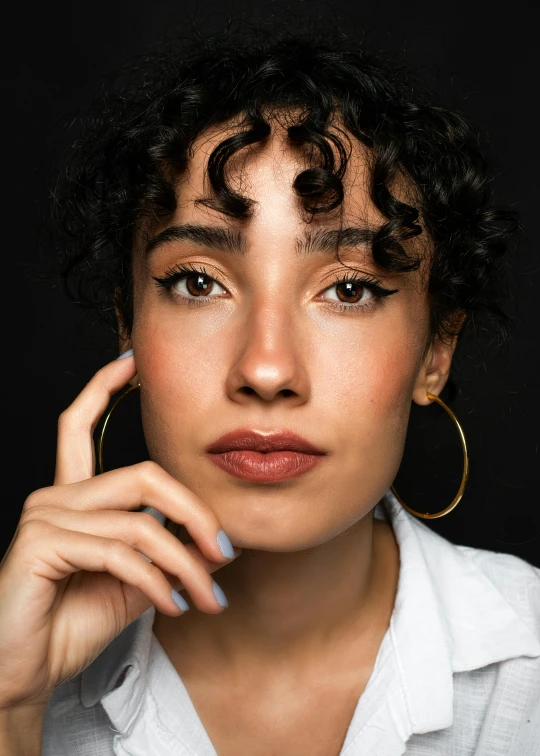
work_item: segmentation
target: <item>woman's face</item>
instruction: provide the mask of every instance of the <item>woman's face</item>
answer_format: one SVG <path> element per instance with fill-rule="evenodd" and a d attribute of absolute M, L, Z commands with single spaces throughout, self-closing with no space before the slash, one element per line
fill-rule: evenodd
<path fill-rule="evenodd" d="M 347 173 L 342 215 L 322 213 L 306 224 L 301 201 L 292 188 L 294 178 L 306 165 L 277 131 L 268 143 L 230 163 L 231 178 L 256 204 L 249 220 L 235 221 L 194 201 L 209 194 L 204 181 L 207 157 L 224 134 L 207 135 L 197 142 L 189 170 L 179 183 L 177 211 L 152 232 L 148 251 L 141 240 L 134 252 L 134 323 L 132 341 L 138 371 L 145 436 L 151 457 L 210 506 L 236 546 L 289 552 L 323 543 L 354 524 L 374 507 L 395 477 L 401 459 L 412 397 L 424 404 L 426 391 L 441 391 L 451 356 L 448 347 L 435 346 L 425 353 L 429 330 L 428 299 L 421 272 L 393 275 L 375 268 L 369 249 L 353 231 L 341 235 L 340 262 L 335 258 L 335 230 L 375 227 L 383 220 L 371 203 L 366 187 L 366 166 L 359 147 Z M 324 453 L 314 457 L 282 451 L 263 456 L 257 452 L 207 453 L 220 437 L 238 429 L 252 432 L 260 438 L 292 431 Z M 396 292 L 382 298 L 361 279 Z"/>

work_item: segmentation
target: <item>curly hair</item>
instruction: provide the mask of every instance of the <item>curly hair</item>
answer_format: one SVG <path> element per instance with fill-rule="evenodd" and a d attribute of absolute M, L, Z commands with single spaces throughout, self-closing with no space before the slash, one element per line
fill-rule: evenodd
<path fill-rule="evenodd" d="M 195 140 L 208 129 L 234 123 L 236 129 L 211 152 L 206 169 L 210 195 L 199 201 L 236 220 L 248 218 L 254 202 L 232 187 L 227 172 L 228 161 L 240 150 L 264 140 L 271 134 L 276 113 L 285 114 L 288 141 L 304 150 L 309 164 L 295 176 L 293 187 L 309 216 L 339 209 L 344 197 L 343 181 L 355 139 L 369 156 L 369 190 L 371 199 L 385 220 L 372 236 L 371 250 L 375 263 L 383 269 L 399 272 L 418 269 L 420 258 L 406 251 L 403 242 L 427 233 L 432 252 L 428 286 L 431 312 L 431 335 L 442 338 L 455 333 L 455 314 L 460 311 L 470 322 L 477 313 L 488 313 L 498 332 L 504 331 L 504 314 L 500 305 L 502 265 L 511 249 L 510 240 L 520 224 L 514 211 L 494 207 L 494 194 L 477 128 L 455 111 L 446 108 L 402 66 L 391 65 L 351 40 L 265 34 L 264 38 L 236 39 L 230 33 L 189 44 L 179 42 L 133 66 L 124 80 L 101 96 L 84 119 L 80 137 L 73 147 L 56 193 L 55 219 L 62 234 L 63 270 L 69 291 L 80 301 L 94 305 L 114 323 L 116 307 L 129 334 L 132 325 L 131 252 L 135 235 L 143 218 L 167 217 L 176 207 L 175 183 L 187 167 Z M 391 188 L 404 177 L 414 199 L 398 200 Z"/>

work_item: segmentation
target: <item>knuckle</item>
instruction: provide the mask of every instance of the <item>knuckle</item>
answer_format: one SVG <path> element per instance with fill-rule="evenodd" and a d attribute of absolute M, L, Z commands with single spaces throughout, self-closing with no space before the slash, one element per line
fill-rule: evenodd
<path fill-rule="evenodd" d="M 63 485 L 55 485 L 39 489 L 29 494 L 24 502 L 21 514 L 21 519 L 47 519 L 49 515 L 67 508 L 71 508 L 73 496 L 69 486 Z"/>
<path fill-rule="evenodd" d="M 58 418 L 58 426 L 59 430 L 62 430 L 70 425 L 72 421 L 73 412 L 70 406 L 61 413 Z"/>
<path fill-rule="evenodd" d="M 151 483 L 161 476 L 161 469 L 158 464 L 149 459 L 138 464 L 138 471 L 143 481 Z"/>
<path fill-rule="evenodd" d="M 32 511 L 37 508 L 45 506 L 47 499 L 47 493 L 49 490 L 49 488 L 45 488 L 43 489 L 39 489 L 30 493 L 27 497 L 23 505 L 23 513 L 26 513 Z"/>
<path fill-rule="evenodd" d="M 190 503 L 191 519 L 194 524 L 197 523 L 204 532 L 208 531 L 209 534 L 219 530 L 221 526 L 216 515 L 206 502 L 202 501 L 198 498 L 194 500 L 190 498 Z"/>
<path fill-rule="evenodd" d="M 202 514 L 206 521 L 206 523 L 210 530 L 215 531 L 219 530 L 222 527 L 216 515 L 210 508 L 207 504 L 203 503 L 202 502 L 201 507 Z"/>
<path fill-rule="evenodd" d="M 105 564 L 109 566 L 116 565 L 125 565 L 131 553 L 132 549 L 127 544 L 119 538 L 107 538 L 106 542 L 103 546 L 103 555 Z"/>
<path fill-rule="evenodd" d="M 120 539 L 111 538 L 112 539 L 105 539 L 108 541 L 103 545 L 105 560 L 107 564 L 124 564 L 128 555 L 131 551 L 130 547 L 125 542 Z"/>
<path fill-rule="evenodd" d="M 203 587 L 208 584 L 211 584 L 211 578 L 205 567 L 192 557 L 182 560 L 181 569 L 181 575 L 182 581 L 191 586 L 198 585 Z"/>
<path fill-rule="evenodd" d="M 156 535 L 160 534 L 163 529 L 157 522 L 153 516 L 146 512 L 137 513 L 137 527 L 139 535 L 145 538 L 154 538 L 155 540 Z"/>
<path fill-rule="evenodd" d="M 97 370 L 94 374 L 89 383 L 98 384 L 103 388 L 108 389 L 110 381 L 109 377 L 110 367 L 110 363 L 107 363 Z"/>
<path fill-rule="evenodd" d="M 149 586 L 160 580 L 165 578 L 160 569 L 152 563 L 144 561 L 137 570 L 136 575 L 136 581 L 139 586 Z"/>
<path fill-rule="evenodd" d="M 34 491 L 28 495 L 23 505 L 23 512 L 31 510 L 37 506 L 39 506 L 42 501 L 41 489 L 36 491 Z"/>
<path fill-rule="evenodd" d="M 18 530 L 18 539 L 19 548 L 24 547 L 34 548 L 36 542 L 41 539 L 50 534 L 52 528 L 46 521 L 33 518 L 20 522 Z"/>
<path fill-rule="evenodd" d="M 58 419 L 58 432 L 60 436 L 74 430 L 75 430 L 89 426 L 88 420 L 85 418 L 81 418 L 80 408 L 75 403 L 71 405 L 61 413 Z"/>
<path fill-rule="evenodd" d="M 152 515 L 148 514 L 148 512 L 137 512 L 136 528 L 137 534 L 137 540 L 139 544 L 145 541 L 154 541 L 161 536 L 161 533 L 163 529 Z"/>
<path fill-rule="evenodd" d="M 142 575 L 143 579 L 149 582 L 167 582 L 167 581 L 161 569 L 154 564 L 150 563 L 146 563 L 146 571 L 142 571 Z"/>
<path fill-rule="evenodd" d="M 50 512 L 53 508 L 48 506 L 45 504 L 41 504 L 25 511 L 21 514 L 20 523 L 22 525 L 27 523 L 36 521 L 41 522 L 47 522 Z"/>

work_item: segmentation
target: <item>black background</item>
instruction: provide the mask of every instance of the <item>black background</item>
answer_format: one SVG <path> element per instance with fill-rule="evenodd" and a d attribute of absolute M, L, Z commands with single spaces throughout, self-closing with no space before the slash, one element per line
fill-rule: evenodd
<path fill-rule="evenodd" d="M 471 480 L 463 501 L 448 517 L 429 521 L 428 525 L 457 543 L 513 553 L 540 567 L 540 509 L 538 504 L 539 430 L 538 370 L 540 311 L 540 279 L 536 221 L 538 202 L 538 126 L 535 114 L 538 96 L 537 38 L 540 11 L 524 3 L 420 4 L 384 1 L 375 3 L 310 3 L 226 5 L 233 15 L 267 19 L 290 11 L 289 24 L 301 28 L 309 17 L 334 14 L 343 18 L 345 28 L 365 32 L 373 48 L 403 55 L 446 100 L 486 127 L 490 135 L 499 201 L 514 203 L 521 213 L 526 234 L 514 273 L 516 328 L 507 352 L 489 348 L 480 350 L 470 338 L 460 345 L 453 378 L 458 393 L 444 392 L 464 426 L 471 454 Z M 186 29 L 186 16 L 198 15 L 201 30 L 219 27 L 225 20 L 225 5 L 161 0 L 69 3 L 58 0 L 51 4 L 12 7 L 3 31 L 2 64 L 4 113 L 2 119 L 3 250 L 4 350 L 2 524 L 0 554 L 10 542 L 25 498 L 32 490 L 52 483 L 57 415 L 72 401 L 95 370 L 117 354 L 115 341 L 67 299 L 54 275 L 53 248 L 41 230 L 60 157 L 77 132 L 71 122 L 99 88 L 102 80 L 125 62 L 177 28 Z M 460 479 L 459 443 L 450 421 L 435 405 L 413 411 L 406 454 L 398 480 L 400 491 L 413 508 L 437 512 L 450 501 Z M 108 466 L 138 461 L 143 451 L 135 401 L 129 400 L 116 419 L 109 441 Z"/>

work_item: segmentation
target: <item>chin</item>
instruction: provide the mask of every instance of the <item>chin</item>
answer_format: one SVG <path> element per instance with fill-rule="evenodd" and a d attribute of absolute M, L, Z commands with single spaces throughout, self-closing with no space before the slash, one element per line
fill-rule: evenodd
<path fill-rule="evenodd" d="M 303 506 L 293 498 L 289 498 L 286 511 L 268 506 L 264 509 L 259 505 L 254 507 L 244 506 L 240 513 L 215 509 L 216 513 L 225 531 L 235 546 L 246 549 L 276 552 L 290 552 L 301 551 L 319 546 L 333 538 L 345 530 L 361 517 L 361 513 L 350 519 L 346 518 L 331 522 L 325 517 L 318 517 L 311 507 Z"/>

